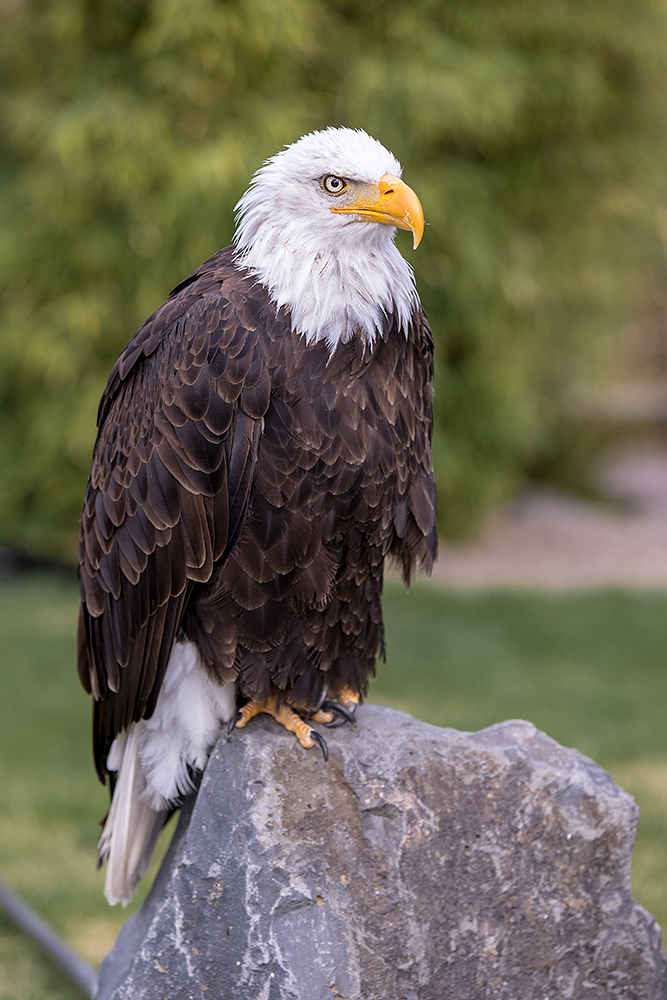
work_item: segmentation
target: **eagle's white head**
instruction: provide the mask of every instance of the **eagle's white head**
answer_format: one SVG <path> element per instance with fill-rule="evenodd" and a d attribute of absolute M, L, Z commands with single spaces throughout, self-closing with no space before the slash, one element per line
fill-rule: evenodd
<path fill-rule="evenodd" d="M 417 195 L 400 180 L 401 165 L 385 147 L 362 130 L 331 128 L 307 135 L 266 161 L 237 205 L 236 259 L 265 285 L 277 307 L 286 306 L 291 312 L 293 329 L 310 341 L 325 340 L 331 348 L 358 333 L 372 344 L 382 328 L 384 316 L 393 312 L 405 333 L 417 299 L 412 270 L 393 243 L 396 227 L 412 230 L 416 249 L 423 231 L 423 213 Z"/>

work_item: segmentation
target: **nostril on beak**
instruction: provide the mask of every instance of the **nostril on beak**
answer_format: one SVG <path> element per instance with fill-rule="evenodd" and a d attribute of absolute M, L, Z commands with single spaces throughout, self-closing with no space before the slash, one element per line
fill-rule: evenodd
<path fill-rule="evenodd" d="M 389 198 L 395 196 L 400 188 L 401 183 L 399 179 L 389 174 L 385 174 L 379 181 L 379 191 L 383 199 Z"/>

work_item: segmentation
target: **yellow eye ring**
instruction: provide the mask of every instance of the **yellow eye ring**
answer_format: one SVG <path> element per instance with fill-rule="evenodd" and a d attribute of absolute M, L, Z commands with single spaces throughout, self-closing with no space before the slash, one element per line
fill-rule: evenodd
<path fill-rule="evenodd" d="M 348 184 L 344 179 L 335 175 L 326 175 L 322 180 L 322 185 L 325 191 L 330 194 L 338 194 L 347 188 Z"/>

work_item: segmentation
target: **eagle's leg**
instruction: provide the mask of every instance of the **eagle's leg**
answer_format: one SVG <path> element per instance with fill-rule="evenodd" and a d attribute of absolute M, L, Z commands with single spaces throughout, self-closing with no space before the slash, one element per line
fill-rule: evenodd
<path fill-rule="evenodd" d="M 294 711 L 283 702 L 279 704 L 276 695 L 271 695 L 263 700 L 251 700 L 239 709 L 235 724 L 235 728 L 244 728 L 251 719 L 257 715 L 263 713 L 269 714 L 281 725 L 296 736 L 300 743 L 305 749 L 309 749 L 318 744 L 322 751 L 325 761 L 328 757 L 328 750 L 325 742 L 321 735 L 317 732 Z"/>

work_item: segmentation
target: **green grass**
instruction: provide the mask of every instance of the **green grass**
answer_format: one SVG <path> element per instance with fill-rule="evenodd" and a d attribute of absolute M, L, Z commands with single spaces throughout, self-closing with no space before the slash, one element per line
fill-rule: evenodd
<path fill-rule="evenodd" d="M 562 743 L 596 757 L 640 803 L 641 819 L 633 869 L 634 896 L 667 924 L 667 593 L 599 592 L 559 596 L 510 592 L 457 594 L 420 583 L 408 596 L 392 581 L 385 595 L 388 657 L 370 691 L 370 699 L 396 706 L 434 724 L 472 730 L 509 718 L 525 717 Z M 90 703 L 77 681 L 74 665 L 77 595 L 74 583 L 43 576 L 0 586 L 0 876 L 38 910 L 81 955 L 96 964 L 110 946 L 123 920 L 137 908 L 151 881 L 146 879 L 138 900 L 126 911 L 108 908 L 102 895 L 103 874 L 95 871 L 95 843 L 108 798 L 94 776 L 90 747 Z M 74 1000 L 75 992 L 0 918 L 0 1000 Z"/>
<path fill-rule="evenodd" d="M 393 583 L 385 589 L 387 664 L 379 667 L 371 698 L 403 708 L 430 723 L 472 731 L 508 718 L 527 718 L 565 746 L 573 746 L 609 767 L 616 763 L 667 755 L 667 593 L 620 591 L 582 592 L 563 595 L 509 591 L 454 593 L 420 582 L 409 595 Z"/>

